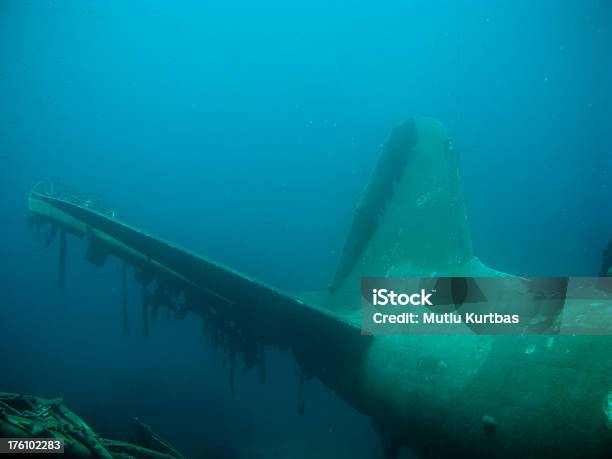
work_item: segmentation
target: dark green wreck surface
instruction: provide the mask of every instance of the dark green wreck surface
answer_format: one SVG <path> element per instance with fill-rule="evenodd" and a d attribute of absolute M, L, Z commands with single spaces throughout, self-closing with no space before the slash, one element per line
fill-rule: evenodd
<path fill-rule="evenodd" d="M 34 225 L 52 225 L 60 235 L 60 284 L 64 283 L 67 232 L 88 242 L 87 260 L 101 266 L 108 255 L 116 256 L 135 268 L 143 289 L 143 333 L 147 335 L 149 314 L 173 303 L 177 315 L 193 312 L 201 317 L 213 343 L 224 348 L 229 358 L 231 376 L 238 353 L 265 375 L 265 348 L 272 345 L 292 350 L 304 377 L 315 376 L 358 411 L 372 417 L 380 429 L 385 455 L 393 458 L 404 445 L 423 458 L 467 457 L 472 458 L 611 458 L 612 454 L 612 336 L 408 336 L 366 336 L 360 330 L 360 278 L 365 277 L 437 276 L 478 277 L 513 277 L 484 265 L 474 254 L 464 206 L 456 154 L 445 128 L 432 118 L 414 117 L 398 125 L 391 133 L 359 203 L 331 285 L 314 292 L 287 293 L 121 221 L 90 198 L 55 190 L 51 185 L 38 185 L 30 194 L 29 207 Z"/>

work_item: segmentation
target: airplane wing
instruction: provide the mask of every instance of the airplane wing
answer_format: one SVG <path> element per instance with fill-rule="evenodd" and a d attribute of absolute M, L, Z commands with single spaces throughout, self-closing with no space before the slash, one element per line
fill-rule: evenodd
<path fill-rule="evenodd" d="M 309 331 L 316 332 L 318 340 L 324 334 L 360 336 L 360 328 L 340 316 L 312 302 L 309 303 L 187 249 L 178 246 L 121 221 L 114 216 L 114 212 L 101 206 L 92 198 L 65 191 L 63 187 L 39 184 L 30 192 L 29 205 L 33 224 L 39 227 L 56 228 L 49 233 L 60 233 L 60 278 L 65 278 L 66 234 L 70 233 L 90 243 L 85 258 L 101 266 L 110 253 L 135 267 L 137 278 L 143 285 L 143 309 L 159 306 L 175 307 L 177 315 L 188 310 L 200 315 L 227 333 L 246 326 L 253 340 L 284 346 L 296 342 L 296 336 L 306 340 Z"/>

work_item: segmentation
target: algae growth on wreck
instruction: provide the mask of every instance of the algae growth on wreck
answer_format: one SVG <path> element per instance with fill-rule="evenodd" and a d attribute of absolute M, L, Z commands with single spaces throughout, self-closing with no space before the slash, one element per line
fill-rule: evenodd
<path fill-rule="evenodd" d="M 4 217 L 0 250 L 0 437 L 62 437 L 71 457 L 195 457 L 208 458 L 609 457 L 612 452 L 611 408 L 612 380 L 609 279 L 612 230 L 610 101 L 610 6 L 605 2 L 319 2 L 10 2 L 0 5 L 0 211 Z M 499 283 L 535 308 L 523 336 L 501 336 L 472 327 L 465 333 L 364 333 L 363 279 L 415 279 L 449 291 L 444 312 L 490 296 L 489 282 Z"/>

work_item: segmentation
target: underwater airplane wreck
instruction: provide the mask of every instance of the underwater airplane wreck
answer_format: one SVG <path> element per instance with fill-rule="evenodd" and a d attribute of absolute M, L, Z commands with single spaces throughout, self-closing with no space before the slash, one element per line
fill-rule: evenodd
<path fill-rule="evenodd" d="M 101 266 L 110 254 L 124 261 L 123 283 L 125 287 L 127 266 L 133 267 L 143 290 L 142 316 L 143 334 L 148 334 L 147 324 L 162 306 L 179 318 L 190 312 L 201 316 L 212 343 L 227 352 L 231 382 L 238 357 L 249 367 L 258 367 L 265 380 L 265 348 L 270 345 L 290 350 L 301 368 L 302 378 L 316 377 L 359 412 L 371 417 L 380 429 L 385 457 L 394 458 L 404 446 L 423 458 L 467 457 L 472 458 L 612 458 L 612 336 L 572 334 L 508 336 L 481 334 L 427 336 L 423 335 L 367 335 L 360 327 L 361 278 L 366 277 L 451 277 L 516 279 L 517 290 L 521 288 L 521 279 L 486 267 L 473 253 L 462 192 L 456 154 L 445 128 L 433 118 L 413 117 L 396 126 L 383 146 L 380 158 L 360 200 L 331 285 L 317 292 L 287 293 L 128 224 L 90 196 L 80 196 L 62 187 L 40 184 L 29 195 L 29 208 L 34 226 L 47 229 L 48 244 L 57 235 L 60 248 L 60 284 L 64 283 L 68 232 L 88 242 L 86 260 Z M 612 305 L 601 316 L 612 321 Z"/>

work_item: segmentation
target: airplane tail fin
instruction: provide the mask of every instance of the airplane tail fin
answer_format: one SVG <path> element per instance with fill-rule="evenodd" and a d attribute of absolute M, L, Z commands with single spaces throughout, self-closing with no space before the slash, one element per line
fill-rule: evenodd
<path fill-rule="evenodd" d="M 359 201 L 348 236 L 330 287 L 332 294 L 346 285 L 356 286 L 361 276 L 380 276 L 433 275 L 440 272 L 455 270 L 473 259 L 472 247 L 458 170 L 457 154 L 443 125 L 431 118 L 417 117 L 405 121 L 395 127 L 384 146 L 378 163 Z"/>

